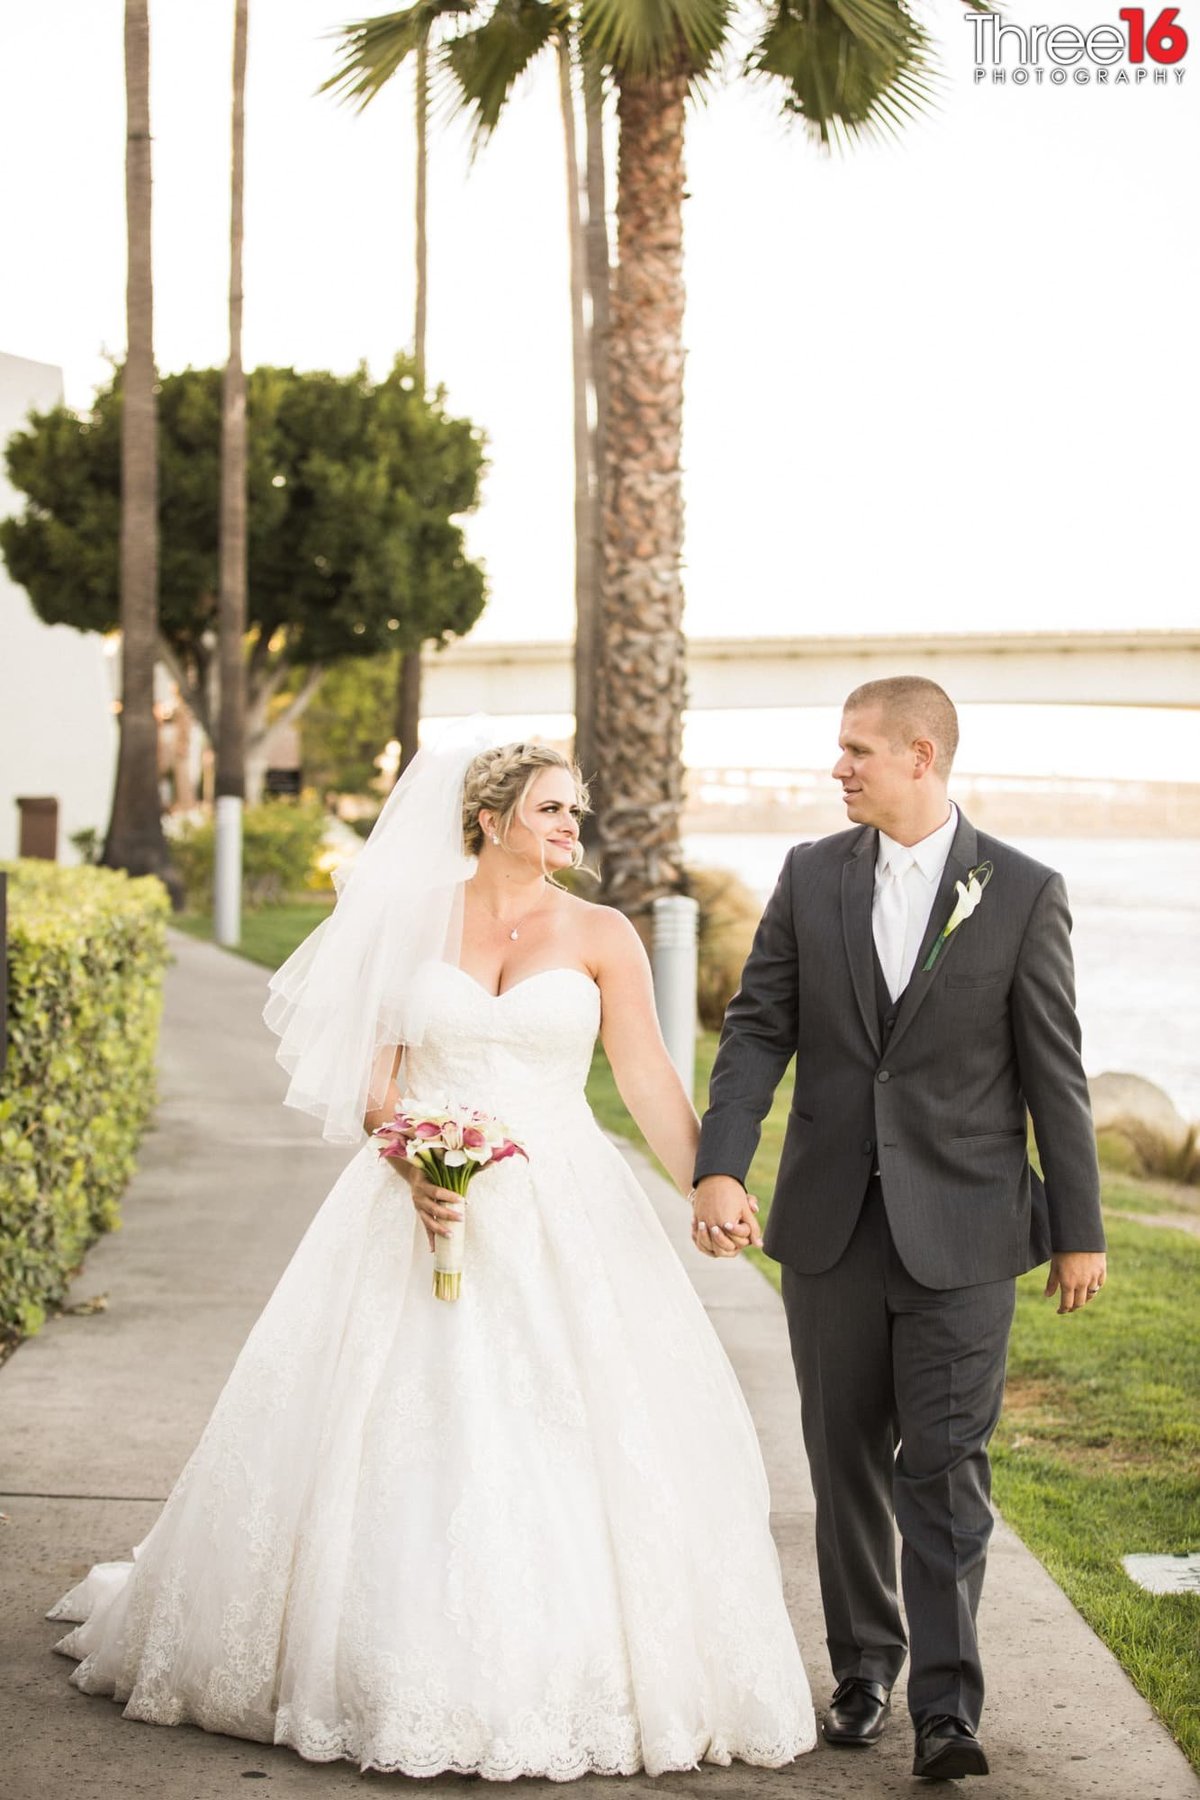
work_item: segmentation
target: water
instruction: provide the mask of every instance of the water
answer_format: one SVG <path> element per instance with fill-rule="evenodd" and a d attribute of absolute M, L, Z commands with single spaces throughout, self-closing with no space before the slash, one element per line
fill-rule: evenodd
<path fill-rule="evenodd" d="M 1200 841 L 1189 839 L 1077 839 L 1013 839 L 1016 846 L 1064 874 L 1070 898 L 1084 1064 L 1089 1075 L 1118 1070 L 1143 1076 L 1163 1088 L 1186 1118 L 1200 1120 Z M 793 838 L 780 834 L 748 834 L 690 834 L 684 841 L 689 862 L 733 870 L 766 901 Z"/>

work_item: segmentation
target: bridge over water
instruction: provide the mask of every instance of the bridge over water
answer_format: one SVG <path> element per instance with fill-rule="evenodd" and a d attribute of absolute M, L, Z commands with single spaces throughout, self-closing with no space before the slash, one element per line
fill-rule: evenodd
<path fill-rule="evenodd" d="M 975 775 L 955 771 L 953 796 L 975 824 L 1006 838 L 1043 837 L 1200 838 L 1200 783 L 1035 775 Z M 821 770 L 727 767 L 691 767 L 685 771 L 685 831 L 692 833 L 786 833 L 817 836 L 840 830 L 846 823 L 844 807 L 828 766 Z"/>
<path fill-rule="evenodd" d="M 1200 630 L 1160 630 L 1141 632 L 1035 632 L 1031 633 L 691 638 L 688 644 L 688 707 L 694 711 L 838 705 L 860 682 L 901 673 L 922 674 L 940 682 L 958 703 L 1092 705 L 1200 709 Z M 572 645 L 568 642 L 489 642 L 468 639 L 426 656 L 422 711 L 432 716 L 572 713 Z"/>

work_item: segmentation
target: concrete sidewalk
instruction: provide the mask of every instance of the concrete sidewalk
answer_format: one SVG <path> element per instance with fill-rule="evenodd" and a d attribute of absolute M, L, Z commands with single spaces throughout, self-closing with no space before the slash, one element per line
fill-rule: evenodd
<path fill-rule="evenodd" d="M 106 1312 L 56 1318 L 0 1371 L 0 1643 L 0 1795 L 5 1800 L 131 1800 L 202 1800 L 239 1793 L 239 1779 L 264 1778 L 279 1799 L 360 1793 L 363 1778 L 351 1764 L 307 1765 L 292 1752 L 181 1728 L 170 1730 L 126 1722 L 113 1702 L 80 1694 L 68 1684 L 70 1664 L 50 1652 L 62 1630 L 41 1615 L 95 1561 L 124 1557 L 145 1534 L 196 1439 L 249 1327 L 347 1155 L 322 1144 L 311 1121 L 279 1107 L 284 1083 L 260 1019 L 266 976 L 252 965 L 174 933 L 161 1059 L 161 1105 L 125 1203 L 125 1228 L 95 1246 L 72 1298 L 108 1293 Z M 972 1789 L 995 1800 L 1053 1793 L 1060 1800 L 1195 1800 L 1200 1784 L 1154 1715 L 1040 1566 L 1003 1527 L 995 1538 L 981 1620 L 989 1693 L 983 1728 L 995 1775 Z M 769 1471 L 787 1592 L 818 1705 L 830 1692 L 812 1546 L 812 1505 L 781 1304 L 752 1266 L 702 1261 L 690 1249 L 680 1200 L 629 1150 L 731 1355 L 757 1422 Z M 706 1794 L 713 1800 L 774 1800 L 786 1794 L 826 1800 L 941 1792 L 911 1778 L 911 1738 L 901 1701 L 883 1744 L 863 1754 L 819 1750 L 782 1772 L 710 1769 L 655 1780 L 588 1779 L 571 1787 L 584 1800 L 621 1793 Z M 465 1790 L 467 1779 L 445 1776 L 423 1786 Z M 416 1787 L 400 1777 L 370 1775 L 374 1786 Z M 519 1793 L 550 1789 L 545 1782 L 516 1782 Z"/>

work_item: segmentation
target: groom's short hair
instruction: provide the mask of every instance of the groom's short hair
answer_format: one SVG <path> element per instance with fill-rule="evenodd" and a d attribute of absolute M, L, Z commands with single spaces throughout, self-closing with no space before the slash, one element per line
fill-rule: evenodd
<path fill-rule="evenodd" d="M 899 676 L 866 682 L 855 689 L 846 700 L 844 709 L 847 713 L 876 706 L 880 708 L 893 748 L 900 748 L 912 743 L 918 737 L 928 737 L 935 746 L 935 770 L 944 779 L 948 779 L 959 740 L 957 713 L 953 703 L 943 689 L 932 680 L 918 676 Z"/>

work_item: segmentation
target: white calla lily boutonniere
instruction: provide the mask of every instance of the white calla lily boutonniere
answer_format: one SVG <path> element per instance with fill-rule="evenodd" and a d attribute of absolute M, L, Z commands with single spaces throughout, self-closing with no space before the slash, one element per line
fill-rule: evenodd
<path fill-rule="evenodd" d="M 959 881 L 955 883 L 958 898 L 950 916 L 934 943 L 922 967 L 922 972 L 929 972 L 934 966 L 946 942 L 962 923 L 972 915 L 982 900 L 983 893 L 994 872 L 994 865 L 988 860 L 969 871 L 966 882 Z"/>

